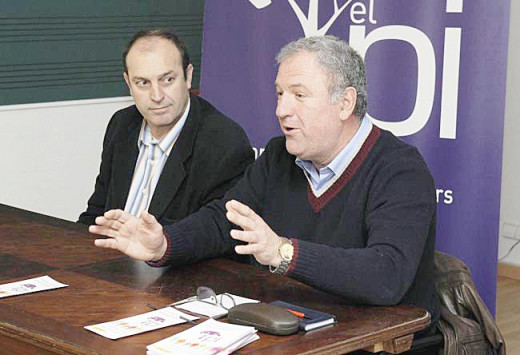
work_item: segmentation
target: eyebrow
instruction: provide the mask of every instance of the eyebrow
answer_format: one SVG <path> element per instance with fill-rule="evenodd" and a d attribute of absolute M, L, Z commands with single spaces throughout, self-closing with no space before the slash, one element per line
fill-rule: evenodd
<path fill-rule="evenodd" d="M 159 76 L 161 78 L 162 78 L 169 75 L 176 75 L 176 74 L 173 70 L 169 70 L 171 71 L 166 72 Z"/>
<path fill-rule="evenodd" d="M 300 88 L 307 89 L 309 88 L 305 85 L 300 83 L 295 83 L 297 84 L 293 84 L 288 87 L 291 88 Z"/>
<path fill-rule="evenodd" d="M 169 71 L 159 75 L 159 78 L 162 78 L 166 76 L 171 75 L 171 74 L 176 75 L 174 71 L 172 70 Z M 143 77 L 139 76 L 135 76 L 130 79 L 135 80 L 145 80 L 149 81 L 150 79 Z"/>
<path fill-rule="evenodd" d="M 301 83 L 295 83 L 297 84 L 292 84 L 287 88 L 292 89 L 303 89 L 308 90 L 308 87 L 305 85 Z M 280 86 L 279 84 L 275 82 L 275 86 L 277 89 L 281 87 Z"/>

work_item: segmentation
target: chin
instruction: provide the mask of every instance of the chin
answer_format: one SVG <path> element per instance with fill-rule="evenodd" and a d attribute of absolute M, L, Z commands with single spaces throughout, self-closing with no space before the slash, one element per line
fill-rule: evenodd
<path fill-rule="evenodd" d="M 288 141 L 286 141 L 286 149 L 290 154 L 299 157 L 300 159 L 304 159 L 300 156 L 302 155 L 302 150 L 298 147 Z"/>

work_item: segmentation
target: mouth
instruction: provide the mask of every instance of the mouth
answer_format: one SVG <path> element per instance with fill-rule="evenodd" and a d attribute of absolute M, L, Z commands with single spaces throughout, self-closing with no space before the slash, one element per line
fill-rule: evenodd
<path fill-rule="evenodd" d="M 168 111 L 168 107 L 170 106 L 164 106 L 162 107 L 152 107 L 151 106 L 150 111 L 156 114 L 162 114 Z"/>
<path fill-rule="evenodd" d="M 154 107 L 150 108 L 151 111 L 156 112 L 161 112 L 167 109 L 170 106 L 165 106 L 161 107 Z"/>
<path fill-rule="evenodd" d="M 290 134 L 298 130 L 298 128 L 294 127 L 282 126 L 282 130 L 284 134 L 285 135 Z"/>

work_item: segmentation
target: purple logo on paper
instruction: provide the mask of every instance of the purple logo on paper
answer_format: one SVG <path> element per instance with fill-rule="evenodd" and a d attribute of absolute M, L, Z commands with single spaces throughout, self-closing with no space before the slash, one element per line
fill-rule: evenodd
<path fill-rule="evenodd" d="M 165 319 L 157 316 L 152 316 L 154 317 L 149 317 L 150 320 L 157 322 L 161 322 L 161 323 L 165 321 Z"/>
<path fill-rule="evenodd" d="M 212 342 L 216 342 L 220 340 L 221 338 L 221 334 L 217 331 L 212 331 L 208 330 L 206 331 L 201 331 L 198 340 L 202 342 L 208 342 L 206 343 Z"/>

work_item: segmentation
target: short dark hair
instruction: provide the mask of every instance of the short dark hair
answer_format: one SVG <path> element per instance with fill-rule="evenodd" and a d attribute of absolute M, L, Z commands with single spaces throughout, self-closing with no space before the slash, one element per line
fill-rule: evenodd
<path fill-rule="evenodd" d="M 186 80 L 188 66 L 191 62 L 189 56 L 186 46 L 183 40 L 175 34 L 167 30 L 161 29 L 146 29 L 138 32 L 133 36 L 127 44 L 124 50 L 122 59 L 123 61 L 124 72 L 128 74 L 128 69 L 126 61 L 127 56 L 131 48 L 132 48 L 136 41 L 142 38 L 153 37 L 157 37 L 166 39 L 171 41 L 176 47 L 179 51 L 181 55 L 183 68 L 185 78 Z"/>

